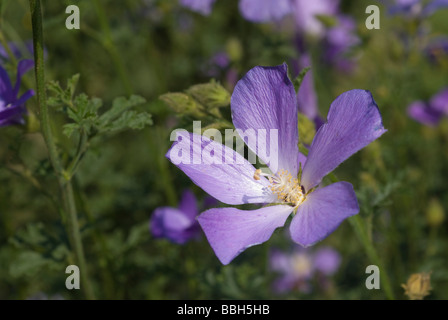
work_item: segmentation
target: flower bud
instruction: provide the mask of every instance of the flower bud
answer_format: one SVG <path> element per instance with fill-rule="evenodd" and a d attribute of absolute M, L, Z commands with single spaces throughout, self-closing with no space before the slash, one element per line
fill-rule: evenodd
<path fill-rule="evenodd" d="M 423 273 L 416 273 L 411 275 L 408 280 L 406 284 L 402 284 L 402 286 L 405 290 L 405 295 L 407 295 L 410 300 L 422 300 L 425 296 L 429 295 L 430 290 L 432 289 L 430 285 L 430 273 L 421 272 Z"/>
<path fill-rule="evenodd" d="M 159 98 L 166 103 L 167 103 L 170 108 L 177 113 L 182 114 L 187 114 L 193 116 L 197 118 L 201 118 L 206 115 L 201 111 L 202 106 L 198 103 L 190 96 L 183 93 L 175 92 L 173 93 L 167 93 L 160 96 Z"/>
<path fill-rule="evenodd" d="M 191 87 L 187 90 L 188 95 L 189 94 L 201 104 L 207 108 L 211 109 L 216 108 L 225 107 L 229 105 L 231 96 L 229 92 L 222 86 L 218 83 L 213 80 L 211 82 L 203 84 L 198 84 Z"/>

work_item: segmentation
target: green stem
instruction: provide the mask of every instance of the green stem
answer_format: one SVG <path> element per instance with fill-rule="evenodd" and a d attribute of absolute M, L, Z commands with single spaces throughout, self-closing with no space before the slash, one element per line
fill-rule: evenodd
<path fill-rule="evenodd" d="M 374 246 L 373 245 L 372 240 L 369 236 L 367 229 L 363 220 L 359 214 L 356 214 L 348 219 L 364 248 L 366 254 L 369 260 L 380 269 L 380 278 L 381 284 L 385 292 L 386 296 L 389 300 L 393 300 L 394 296 L 390 280 L 386 271 L 383 267 L 383 264 Z M 334 173 L 330 173 L 328 176 L 333 183 L 337 182 L 339 181 Z"/>
<path fill-rule="evenodd" d="M 32 19 L 33 40 L 34 52 L 37 100 L 42 131 L 48 150 L 50 160 L 57 176 L 65 212 L 64 217 L 71 245 L 74 250 L 77 265 L 80 269 L 80 273 L 82 284 L 81 286 L 87 299 L 94 299 L 90 281 L 88 280 L 87 271 L 77 216 L 77 213 L 71 181 L 64 178 L 64 171 L 52 133 L 51 128 L 51 124 L 46 99 L 44 67 L 42 18 L 40 0 L 29 0 Z"/>

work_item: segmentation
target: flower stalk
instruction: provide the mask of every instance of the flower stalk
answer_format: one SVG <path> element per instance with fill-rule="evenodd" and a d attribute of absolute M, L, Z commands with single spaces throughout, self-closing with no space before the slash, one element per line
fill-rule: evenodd
<path fill-rule="evenodd" d="M 54 140 L 51 128 L 51 122 L 46 101 L 44 66 L 43 35 L 42 24 L 42 18 L 40 0 L 29 0 L 32 22 L 36 85 L 37 99 L 39 113 L 42 131 L 48 150 L 50 160 L 57 177 L 62 199 L 64 209 L 62 218 L 69 236 L 70 244 L 74 251 L 75 258 L 75 262 L 80 269 L 81 286 L 87 299 L 94 299 L 94 295 L 87 274 L 87 270 L 77 215 L 77 212 L 71 180 L 66 178 L 64 174 L 65 171 Z"/>

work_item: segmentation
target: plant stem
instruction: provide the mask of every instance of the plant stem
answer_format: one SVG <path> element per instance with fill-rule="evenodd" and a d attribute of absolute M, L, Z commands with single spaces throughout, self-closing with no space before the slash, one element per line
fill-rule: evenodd
<path fill-rule="evenodd" d="M 43 39 L 42 18 L 40 0 L 29 0 L 32 20 L 33 40 L 35 67 L 37 101 L 42 131 L 48 150 L 50 160 L 57 176 L 60 190 L 64 207 L 64 222 L 66 226 L 72 248 L 74 250 L 76 262 L 80 270 L 81 281 L 86 299 L 94 299 L 93 291 L 90 282 L 88 279 L 83 247 L 80 234 L 76 208 L 71 181 L 64 178 L 64 169 L 58 153 L 51 129 L 51 124 L 46 99 L 44 69 Z"/>
<path fill-rule="evenodd" d="M 390 280 L 386 271 L 383 267 L 383 264 L 374 246 L 373 245 L 372 240 L 369 236 L 364 222 L 360 215 L 361 214 L 356 214 L 348 219 L 348 220 L 354 229 L 364 248 L 366 254 L 369 260 L 380 269 L 380 278 L 381 284 L 383 288 L 388 299 L 393 300 L 394 296 Z M 333 172 L 328 175 L 331 180 L 334 183 L 339 181 Z"/>

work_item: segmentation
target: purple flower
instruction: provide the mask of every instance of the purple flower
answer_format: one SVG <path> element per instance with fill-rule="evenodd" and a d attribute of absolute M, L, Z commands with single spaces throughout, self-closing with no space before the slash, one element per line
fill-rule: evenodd
<path fill-rule="evenodd" d="M 23 116 L 26 112 L 24 102 L 34 95 L 34 90 L 27 90 L 22 96 L 18 97 L 21 82 L 21 78 L 24 73 L 34 66 L 33 60 L 22 60 L 18 63 L 16 81 L 14 88 L 6 71 L 1 65 L 0 68 L 0 127 L 16 124 L 23 124 Z"/>
<path fill-rule="evenodd" d="M 291 252 L 285 253 L 278 250 L 272 250 L 270 257 L 270 266 L 271 270 L 280 274 L 274 283 L 274 288 L 276 292 L 281 293 L 296 290 L 306 293 L 311 292 L 311 287 L 310 283 L 316 273 L 320 274 L 327 277 L 333 275 L 339 268 L 341 260 L 339 253 L 330 247 L 324 247 L 312 252 L 310 249 L 296 248 Z"/>
<path fill-rule="evenodd" d="M 200 229 L 196 219 L 198 212 L 197 202 L 193 192 L 186 190 L 188 191 L 184 191 L 178 208 L 166 207 L 159 207 L 152 214 L 150 222 L 150 228 L 152 235 L 156 238 L 165 238 L 175 243 L 183 244 L 192 239 L 197 238 L 200 234 Z"/>
<path fill-rule="evenodd" d="M 344 15 L 338 15 L 338 24 L 327 31 L 325 36 L 324 43 L 325 51 L 324 58 L 327 63 L 335 66 L 339 69 L 348 72 L 352 71 L 355 65 L 355 63 L 353 59 L 347 56 L 347 54 L 352 48 L 360 43 L 359 37 L 355 34 L 356 24 L 352 17 Z"/>
<path fill-rule="evenodd" d="M 211 13 L 213 4 L 217 0 L 180 0 L 180 4 L 185 7 L 190 9 L 191 10 L 199 13 L 203 15 L 208 15 Z"/>
<path fill-rule="evenodd" d="M 339 0 L 292 0 L 292 5 L 294 10 L 295 20 L 297 27 L 301 33 L 304 33 L 319 37 L 324 36 L 325 27 L 318 18 L 319 15 L 326 16 L 333 16 L 337 14 L 339 5 Z"/>
<path fill-rule="evenodd" d="M 21 59 L 23 56 L 23 51 L 20 46 L 16 43 L 12 42 L 8 42 L 8 46 L 11 52 L 15 57 L 17 59 Z M 26 40 L 23 45 L 27 52 L 25 52 L 27 56 L 32 56 L 33 54 L 33 44 L 32 40 Z M 0 58 L 6 61 L 10 59 L 9 55 L 6 49 L 6 48 L 1 45 L 0 46 Z"/>
<path fill-rule="evenodd" d="M 314 121 L 316 130 L 317 131 L 324 122 L 320 115 L 319 116 L 317 97 L 314 87 L 314 83 L 312 75 L 312 70 L 309 70 L 304 77 L 297 93 L 298 110 L 306 116 L 310 120 Z M 311 58 L 308 53 L 303 53 L 300 57 L 298 65 L 300 70 L 307 67 L 311 67 Z"/>
<path fill-rule="evenodd" d="M 440 91 L 429 100 L 429 102 L 417 101 L 412 102 L 408 107 L 408 115 L 412 118 L 421 123 L 430 126 L 434 126 L 438 124 L 442 117 L 448 115 L 448 87 Z"/>
<path fill-rule="evenodd" d="M 283 64 L 275 67 L 254 67 L 237 83 L 231 98 L 231 107 L 233 123 L 239 132 L 245 132 L 247 146 L 272 170 L 270 174 L 263 173 L 232 149 L 208 138 L 182 131 L 177 131 L 177 138 L 166 156 L 200 187 L 221 202 L 232 205 L 251 204 L 273 204 L 256 210 L 242 210 L 230 207 L 210 209 L 199 215 L 198 220 L 212 248 L 221 262 L 227 264 L 248 247 L 267 241 L 277 227 L 283 226 L 291 213 L 295 212 L 290 227 L 290 233 L 293 240 L 303 246 L 310 246 L 323 239 L 336 229 L 343 220 L 360 212 L 353 186 L 347 182 L 339 182 L 323 187 L 319 187 L 323 178 L 351 155 L 382 135 L 386 131 L 383 127 L 379 111 L 370 92 L 363 90 L 353 90 L 343 93 L 331 104 L 325 125 L 321 126 L 313 140 L 305 163 L 301 160 L 298 148 L 297 101 L 295 90 L 287 74 L 287 65 Z M 263 139 L 272 129 L 278 136 L 277 145 L 270 139 Z M 299 161 L 303 169 L 299 178 Z M 269 157 L 265 150 L 270 150 Z"/>
<path fill-rule="evenodd" d="M 424 3 L 420 0 L 397 0 L 393 3 L 389 4 L 389 8 L 388 12 L 392 15 L 402 15 L 412 17 L 427 17 L 433 14 L 437 11 L 444 8 L 448 8 L 448 0 L 434 0 L 428 3 Z"/>
<path fill-rule="evenodd" d="M 243 17 L 247 20 L 253 22 L 260 23 L 276 21 L 280 21 L 284 16 L 292 12 L 291 0 L 240 0 L 239 5 L 239 9 Z"/>

